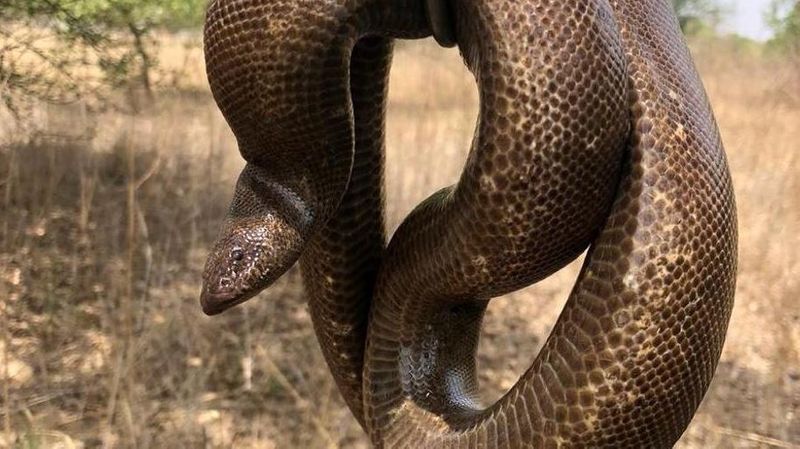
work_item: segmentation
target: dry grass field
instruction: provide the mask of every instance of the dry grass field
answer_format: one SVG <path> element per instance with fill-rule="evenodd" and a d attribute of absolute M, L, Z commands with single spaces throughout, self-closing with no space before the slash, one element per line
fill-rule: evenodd
<path fill-rule="evenodd" d="M 79 104 L 63 106 L 34 105 L 19 123 L 1 111 L 0 124 L 0 448 L 366 448 L 366 440 L 337 393 L 314 339 L 297 271 L 291 271 L 273 287 L 245 305 L 215 318 L 204 317 L 197 302 L 204 256 L 222 220 L 241 162 L 233 138 L 206 90 L 198 41 L 167 45 L 161 59 L 171 74 L 163 84 L 182 87 L 160 89 L 155 102 L 136 113 L 91 112 Z M 702 407 L 678 448 L 800 448 L 800 248 L 800 78 L 797 64 L 720 43 L 707 42 L 694 47 L 721 128 L 733 172 L 739 207 L 740 259 L 736 305 L 718 373 Z M 392 77 L 388 137 L 388 214 L 392 230 L 417 203 L 438 188 L 456 181 L 464 161 L 476 115 L 475 86 L 455 51 L 444 51 L 428 43 L 404 43 L 398 50 Z M 552 326 L 577 274 L 577 262 L 541 284 L 492 302 L 480 349 L 480 374 L 487 398 L 498 397 L 525 370 Z"/>

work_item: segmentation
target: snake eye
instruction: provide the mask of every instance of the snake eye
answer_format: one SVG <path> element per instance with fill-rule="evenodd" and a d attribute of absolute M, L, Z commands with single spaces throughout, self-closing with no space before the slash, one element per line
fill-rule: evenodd
<path fill-rule="evenodd" d="M 244 253 L 241 249 L 237 248 L 231 251 L 231 258 L 236 261 L 242 261 L 244 257 Z"/>

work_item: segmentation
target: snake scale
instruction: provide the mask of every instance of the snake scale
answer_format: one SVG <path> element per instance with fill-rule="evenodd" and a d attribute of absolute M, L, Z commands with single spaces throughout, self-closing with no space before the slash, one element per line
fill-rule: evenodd
<path fill-rule="evenodd" d="M 712 110 L 668 0 L 215 0 L 209 7 L 205 31 L 206 68 L 213 95 L 233 131 L 247 165 L 240 176 L 227 219 L 205 267 L 201 303 L 206 314 L 217 314 L 254 296 L 300 260 L 314 328 L 327 363 L 346 402 L 377 448 L 669 448 L 681 437 L 707 389 L 720 356 L 733 303 L 737 244 L 735 203 L 726 158 Z M 388 78 L 394 40 L 433 36 L 444 46 L 457 43 L 479 89 L 480 111 L 472 147 L 459 182 L 430 196 L 408 216 L 387 244 L 383 212 L 384 132 Z M 475 358 L 482 317 L 490 300 L 544 279 L 590 248 L 571 295 L 536 360 L 509 391 L 494 404 L 482 404 L 477 392 Z"/>

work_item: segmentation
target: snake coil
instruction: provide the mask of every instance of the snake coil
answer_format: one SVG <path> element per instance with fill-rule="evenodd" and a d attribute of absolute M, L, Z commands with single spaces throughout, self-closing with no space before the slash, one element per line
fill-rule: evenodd
<path fill-rule="evenodd" d="M 228 217 L 206 265 L 201 304 L 212 315 L 251 298 L 300 260 L 315 330 L 327 362 L 344 399 L 377 448 L 669 448 L 681 437 L 708 387 L 720 355 L 733 302 L 736 264 L 736 217 L 730 176 L 715 119 L 668 0 L 215 0 L 209 7 L 205 32 L 206 68 L 214 97 L 231 127 L 247 165 L 240 176 Z M 388 75 L 394 38 L 422 38 L 433 34 L 442 45 L 457 44 L 479 88 L 480 112 L 472 148 L 458 183 L 431 196 L 409 215 L 387 245 L 383 217 L 384 130 Z M 490 300 L 543 279 L 574 259 L 588 247 L 589 252 L 573 290 L 544 347 L 516 385 L 494 404 L 482 404 L 477 395 L 475 354 L 482 317 Z"/>

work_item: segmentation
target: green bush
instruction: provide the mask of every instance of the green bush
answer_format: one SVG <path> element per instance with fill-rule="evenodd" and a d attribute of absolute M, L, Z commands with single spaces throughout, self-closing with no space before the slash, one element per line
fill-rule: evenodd
<path fill-rule="evenodd" d="M 93 94 L 72 77 L 73 73 L 87 66 L 97 67 L 103 73 L 106 85 L 112 88 L 137 85 L 149 94 L 152 89 L 151 73 L 158 63 L 155 58 L 157 43 L 152 37 L 153 32 L 160 29 L 175 30 L 186 28 L 197 28 L 201 25 L 207 0 L 0 0 L 0 37 L 5 45 L 0 46 L 0 99 L 10 106 L 14 97 L 26 97 L 57 101 L 69 101 L 81 96 Z M 14 26 L 33 29 L 46 30 L 57 37 L 55 45 L 43 47 L 38 44 L 40 36 L 34 33 L 13 33 Z M 26 53 L 28 63 L 20 65 L 17 57 L 10 56 Z M 32 68 L 30 60 L 36 60 Z"/>
<path fill-rule="evenodd" d="M 722 15 L 722 11 L 715 1 L 711 0 L 672 0 L 672 4 L 677 16 L 682 30 L 688 35 L 712 33 Z"/>
<path fill-rule="evenodd" d="M 773 47 L 783 51 L 788 52 L 795 56 L 800 56 L 800 2 L 793 0 L 775 0 L 772 4 L 767 16 L 770 24 L 775 31 L 775 35 L 770 43 Z"/>

